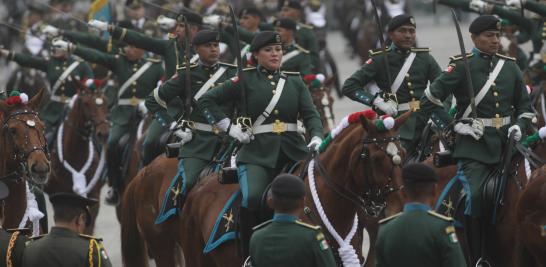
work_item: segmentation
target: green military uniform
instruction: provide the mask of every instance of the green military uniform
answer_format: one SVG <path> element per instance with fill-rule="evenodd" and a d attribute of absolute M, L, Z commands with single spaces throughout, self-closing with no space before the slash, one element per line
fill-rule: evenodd
<path fill-rule="evenodd" d="M 286 131 L 287 124 L 295 124 L 298 118 L 302 118 L 310 136 L 321 137 L 323 129 L 319 115 L 312 101 L 311 96 L 299 73 L 283 72 L 278 71 L 271 72 L 259 66 L 255 68 L 248 68 L 244 70 L 244 80 L 246 88 L 247 104 L 247 112 L 253 123 L 262 114 L 271 100 L 281 76 L 285 77 L 284 89 L 275 108 L 262 125 L 269 125 L 273 130 L 280 129 L 277 134 L 271 131 L 253 135 L 256 137 L 250 143 L 242 146 L 237 157 L 239 181 L 242 188 L 243 197 L 242 206 L 251 209 L 257 209 L 263 192 L 274 176 L 280 172 L 282 167 L 287 163 L 304 159 L 308 152 L 303 137 L 294 130 Z M 237 100 L 240 96 L 240 80 L 236 77 L 205 93 L 199 101 L 199 105 L 203 110 L 208 121 L 214 122 L 226 118 L 227 114 L 223 112 L 220 104 L 227 100 Z"/>
<path fill-rule="evenodd" d="M 110 130 L 108 141 L 108 146 L 111 151 L 115 151 L 121 137 L 136 127 L 135 122 L 136 114 L 137 110 L 136 106 L 147 96 L 151 93 L 154 88 L 164 79 L 164 71 L 159 60 L 142 58 L 136 61 L 130 61 L 125 55 L 113 55 L 104 53 L 81 46 L 76 46 L 74 53 L 88 61 L 96 63 L 104 66 L 112 71 L 117 79 L 120 86 L 121 87 L 136 73 L 142 68 L 148 67 L 137 79 L 127 86 L 124 92 L 116 92 L 119 97 L 118 101 L 118 105 L 111 110 L 111 120 L 113 124 Z M 116 166 L 119 168 L 120 163 L 114 165 L 114 161 L 119 163 L 119 156 L 112 162 L 113 156 L 109 157 L 109 166 Z M 148 152 L 144 151 L 145 155 Z"/>
<path fill-rule="evenodd" d="M 376 243 L 376 267 L 393 267 L 397 266 L 418 267 L 424 266 L 447 267 L 462 267 L 466 266 L 465 259 L 457 239 L 452 219 L 433 212 L 429 206 L 421 203 L 409 203 L 404 206 L 403 212 L 380 221 L 379 231 Z"/>
<path fill-rule="evenodd" d="M 113 41 L 112 36 L 107 40 L 95 35 L 89 33 L 76 31 L 70 31 L 62 31 L 62 36 L 68 40 L 72 42 L 81 44 L 100 51 L 107 53 L 117 54 L 122 52 L 122 48 L 118 42 Z"/>
<path fill-rule="evenodd" d="M 408 50 L 402 50 L 393 45 L 387 49 L 390 74 L 393 83 L 405 62 L 411 53 L 415 53 L 415 58 L 409 70 L 405 76 L 399 88 L 396 92 L 399 112 L 404 112 L 410 109 L 419 109 L 419 100 L 428 84 L 436 79 L 440 75 L 441 70 L 436 61 L 430 54 L 430 49 L 426 48 L 412 48 Z M 364 90 L 364 86 L 373 81 L 383 91 L 388 91 L 391 86 L 388 80 L 384 65 L 384 54 L 380 51 L 370 51 L 370 57 L 366 63 L 348 79 L 344 83 L 342 88 L 343 94 L 356 101 L 372 107 L 375 96 L 372 93 Z M 413 113 L 410 117 L 399 130 L 401 138 L 406 149 L 409 149 L 418 142 L 420 134 L 414 131 L 415 123 L 417 119 L 417 114 Z"/>
<path fill-rule="evenodd" d="M 529 97 L 522 79 L 522 75 L 513 58 L 506 57 L 498 54 L 492 56 L 474 49 L 472 53 L 467 55 L 470 70 L 474 93 L 477 94 L 486 82 L 489 74 L 501 59 L 505 62 L 493 84 L 483 99 L 476 107 L 477 117 L 487 121 L 483 136 L 480 140 L 475 140 L 471 136 L 461 135 L 457 137 L 453 154 L 470 183 L 472 215 L 479 217 L 481 213 L 481 186 L 488 173 L 492 171 L 500 161 L 502 150 L 507 139 L 507 129 L 514 124 L 519 125 L 523 133 L 530 127 L 531 120 L 534 115 L 531 109 Z M 453 120 L 439 104 L 449 95 L 453 94 L 457 100 L 457 111 L 455 118 L 460 119 L 469 103 L 468 91 L 462 57 L 456 56 L 451 58 L 448 69 L 433 83 L 421 99 L 422 106 L 419 112 L 426 121 L 430 117 L 437 126 L 443 129 Z M 511 116 L 516 120 L 510 120 Z M 418 126 L 418 130 L 422 127 Z"/>
<path fill-rule="evenodd" d="M 297 31 L 295 33 L 295 38 L 296 42 L 303 48 L 309 51 L 311 62 L 312 69 L 318 68 L 320 64 L 319 59 L 319 52 L 318 41 L 317 41 L 313 26 L 301 23 L 298 23 Z"/>
<path fill-rule="evenodd" d="M 183 186 L 182 194 L 185 195 L 193 186 L 196 182 L 201 171 L 212 159 L 221 142 L 221 138 L 214 131 L 203 114 L 200 106 L 197 106 L 188 119 L 195 123 L 196 127 L 193 131 L 193 136 L 192 140 L 181 147 L 179 155 L 183 174 Z M 166 107 L 172 99 L 179 97 L 185 100 L 185 76 L 188 69 L 183 66 L 178 73 L 161 86 L 154 90 L 152 94 L 147 97 L 146 101 L 146 105 L 149 111 L 153 114 L 155 119 L 166 127 L 176 120 L 168 114 Z M 234 76 L 237 70 L 235 66 L 223 63 L 219 63 L 209 67 L 201 63 L 190 65 L 191 83 L 191 91 L 194 98 L 200 90 L 217 71 L 222 71 L 223 73 L 209 88 L 226 80 Z M 223 113 L 231 117 L 233 110 L 233 105 L 229 101 L 221 102 L 221 108 Z"/>
<path fill-rule="evenodd" d="M 79 235 L 69 229 L 60 227 L 52 227 L 49 234 L 35 238 L 26 248 L 23 258 L 23 267 L 30 267 L 40 266 L 47 267 L 56 267 L 97 266 L 108 267 L 112 265 L 102 245 L 102 240 L 91 236 Z"/>
<path fill-rule="evenodd" d="M 80 80 L 90 79 L 94 78 L 91 68 L 87 62 L 79 61 L 72 57 L 65 59 L 57 58 L 53 57 L 49 58 L 42 58 L 19 53 L 10 52 L 8 59 L 16 62 L 20 65 L 26 67 L 34 68 L 45 72 L 52 89 L 54 92 L 49 101 L 43 107 L 39 113 L 46 126 L 46 132 L 50 132 L 58 126 L 62 120 L 63 111 L 72 96 L 76 93 L 76 89 L 73 83 L 68 82 L 67 78 L 57 82 L 64 72 L 72 66 L 77 66 L 68 74 Z M 56 82 L 58 85 L 55 89 Z"/>
<path fill-rule="evenodd" d="M 25 233 L 29 229 L 6 229 L 0 228 L 0 267 L 7 267 L 9 262 L 9 266 L 18 267 L 22 266 L 23 253 L 28 240 Z"/>
<path fill-rule="evenodd" d="M 332 267 L 336 265 L 332 251 L 319 227 L 310 225 L 297 220 L 297 217 L 291 215 L 276 213 L 273 219 L 262 224 L 254 228 L 254 232 L 250 241 L 250 254 L 252 266 L 263 267 L 291 266 L 306 267 Z"/>
<path fill-rule="evenodd" d="M 311 63 L 309 51 L 303 48 L 297 44 L 293 43 L 293 44 L 287 46 L 283 48 L 283 58 L 281 66 L 281 70 L 286 71 L 295 72 L 299 72 L 303 76 L 311 73 Z M 291 59 L 284 59 L 290 55 Z"/>

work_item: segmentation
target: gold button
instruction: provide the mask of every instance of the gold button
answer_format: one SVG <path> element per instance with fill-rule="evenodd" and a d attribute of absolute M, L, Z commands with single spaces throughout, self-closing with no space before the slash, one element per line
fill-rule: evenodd
<path fill-rule="evenodd" d="M 131 85 L 137 85 L 137 82 L 135 81 L 131 83 L 133 84 Z"/>
<path fill-rule="evenodd" d="M 272 90 L 272 93 L 275 94 L 276 92 L 276 90 Z"/>
<path fill-rule="evenodd" d="M 405 76 L 407 78 L 411 77 L 410 76 L 408 72 Z"/>
<path fill-rule="evenodd" d="M 411 87 L 413 85 L 411 84 L 413 83 L 409 82 L 407 83 L 408 87 Z"/>
<path fill-rule="evenodd" d="M 268 79 L 272 79 L 273 77 L 273 75 L 268 75 L 268 77 L 267 75 Z"/>
<path fill-rule="evenodd" d="M 276 108 L 276 110 L 274 110 L 274 114 L 277 115 L 279 114 L 279 112 Z"/>
<path fill-rule="evenodd" d="M 415 93 L 413 92 L 415 91 L 411 90 L 408 92 L 412 95 Z"/>
<path fill-rule="evenodd" d="M 275 85 L 275 81 L 274 83 L 272 80 L 271 85 Z"/>
<path fill-rule="evenodd" d="M 499 102 L 496 102 L 496 103 L 495 105 L 498 109 L 500 105 Z"/>
<path fill-rule="evenodd" d="M 61 86 L 61 90 L 65 90 L 65 86 Z"/>
<path fill-rule="evenodd" d="M 492 86 L 496 86 L 496 83 L 494 82 L 493 81 Z"/>
<path fill-rule="evenodd" d="M 496 119 L 497 118 L 500 118 L 500 114 L 495 114 Z"/>
<path fill-rule="evenodd" d="M 493 92 L 494 97 L 495 96 L 498 96 L 498 92 L 494 91 L 496 92 Z"/>
<path fill-rule="evenodd" d="M 133 68 L 133 72 L 136 72 L 138 69 L 137 68 Z"/>

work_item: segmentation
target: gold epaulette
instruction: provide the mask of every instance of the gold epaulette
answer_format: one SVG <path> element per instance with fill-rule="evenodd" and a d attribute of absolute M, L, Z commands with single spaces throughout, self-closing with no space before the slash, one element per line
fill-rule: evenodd
<path fill-rule="evenodd" d="M 432 50 L 429 48 L 411 48 L 411 52 L 429 52 Z"/>
<path fill-rule="evenodd" d="M 296 220 L 295 223 L 301 226 L 315 230 L 319 230 L 322 228 L 318 225 L 313 225 L 305 223 L 299 220 Z"/>
<path fill-rule="evenodd" d="M 399 213 L 398 213 L 383 219 L 379 221 L 379 224 L 382 224 L 392 220 L 393 219 L 398 217 L 404 213 L 401 212 Z"/>
<path fill-rule="evenodd" d="M 223 62 L 217 62 L 221 65 L 231 67 L 237 67 L 237 65 L 227 63 Z"/>
<path fill-rule="evenodd" d="M 173 39 L 177 38 L 177 35 L 172 33 L 168 33 L 167 37 L 169 38 L 167 39 Z"/>
<path fill-rule="evenodd" d="M 283 73 L 291 75 L 300 75 L 300 72 L 295 72 L 287 71 L 283 71 Z"/>
<path fill-rule="evenodd" d="M 258 229 L 262 228 L 272 222 L 272 220 L 267 220 L 269 221 L 266 221 L 254 227 L 253 228 L 254 231 Z"/>
<path fill-rule="evenodd" d="M 17 232 L 21 232 L 21 233 L 26 235 L 31 233 L 31 229 L 29 228 L 13 228 L 11 229 L 6 229 L 6 232 L 11 233 Z"/>
<path fill-rule="evenodd" d="M 93 239 L 98 241 L 102 241 L 102 238 L 92 236 L 83 234 L 79 234 L 80 237 L 90 240 Z"/>
<path fill-rule="evenodd" d="M 306 24 L 302 23 L 298 23 L 298 27 L 299 26 L 303 28 L 311 29 L 311 30 L 315 28 L 311 25 Z"/>
<path fill-rule="evenodd" d="M 299 50 L 304 53 L 309 54 L 310 52 L 309 50 L 305 49 L 299 45 L 298 44 L 294 44 L 295 47 Z"/>
<path fill-rule="evenodd" d="M 161 59 L 149 57 L 150 58 L 146 58 L 147 61 L 154 63 L 161 63 L 162 61 Z"/>
<path fill-rule="evenodd" d="M 515 61 L 517 60 L 513 57 L 511 57 L 497 53 L 496 52 L 496 56 L 497 56 L 503 59 Z"/>
<path fill-rule="evenodd" d="M 455 61 L 463 59 L 463 56 L 459 54 L 460 55 L 453 56 L 449 58 L 453 61 Z M 468 58 L 470 58 L 475 54 L 471 53 L 467 53 L 466 56 Z"/>
<path fill-rule="evenodd" d="M 249 68 L 244 68 L 243 71 L 257 70 L 256 69 L 256 67 L 247 67 Z"/>
<path fill-rule="evenodd" d="M 177 70 L 181 70 L 186 69 L 186 65 L 183 65 L 178 67 L 177 66 Z M 193 68 L 197 67 L 199 65 L 196 63 L 192 63 L 194 64 L 190 64 L 190 69 Z"/>
<path fill-rule="evenodd" d="M 384 52 L 383 51 L 382 49 L 377 49 L 375 50 L 369 50 L 369 56 L 373 56 L 378 55 Z"/>
<path fill-rule="evenodd" d="M 431 215 L 446 221 L 452 221 L 454 220 L 450 217 L 445 216 L 437 213 L 433 211 L 430 210 L 426 212 Z"/>

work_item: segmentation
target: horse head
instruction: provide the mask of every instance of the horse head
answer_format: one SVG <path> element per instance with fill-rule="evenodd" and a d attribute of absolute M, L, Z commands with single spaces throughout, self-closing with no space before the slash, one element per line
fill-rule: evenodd
<path fill-rule="evenodd" d="M 43 93 L 41 89 L 32 99 L 28 100 L 28 96 L 25 94 L 12 93 L 10 97 L 4 101 L 0 101 L 0 110 L 3 114 L 3 125 L 1 133 L 2 141 L 3 156 L 12 158 L 6 160 L 15 162 L 18 168 L 17 171 L 20 176 L 29 178 L 34 182 L 38 184 L 46 184 L 50 170 L 49 154 L 46 140 L 44 134 L 45 127 L 43 122 L 39 118 L 36 109 L 40 103 Z"/>
<path fill-rule="evenodd" d="M 369 203 L 366 213 L 373 216 L 379 216 L 384 212 L 384 216 L 390 216 L 400 211 L 403 206 L 403 198 L 400 190 L 402 187 L 401 170 L 402 164 L 405 158 L 405 151 L 401 145 L 398 133 L 398 129 L 410 116 L 412 112 L 407 112 L 395 119 L 390 117 L 370 119 L 362 115 L 358 118 L 364 130 L 361 145 L 357 148 L 361 150 L 360 159 L 364 164 L 357 164 L 360 173 L 365 174 L 365 178 L 360 181 L 367 190 L 364 195 L 365 200 L 367 199 Z"/>
<path fill-rule="evenodd" d="M 78 115 L 80 120 L 82 120 L 85 134 L 89 136 L 93 135 L 98 142 L 104 145 L 106 144 L 110 128 L 110 124 L 107 118 L 108 114 L 108 109 L 106 97 L 102 89 L 103 80 L 98 80 L 88 79 L 85 83 L 75 82 L 77 92 L 72 101 L 72 107 Z"/>

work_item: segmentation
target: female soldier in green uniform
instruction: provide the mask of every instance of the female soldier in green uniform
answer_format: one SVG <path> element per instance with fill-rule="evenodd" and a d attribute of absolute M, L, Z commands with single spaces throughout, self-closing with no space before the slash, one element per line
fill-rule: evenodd
<path fill-rule="evenodd" d="M 208 92 L 199 100 L 199 104 L 208 120 L 216 123 L 218 127 L 243 144 L 237 156 L 239 182 L 243 196 L 241 211 L 241 237 L 245 253 L 248 253 L 248 242 L 250 235 L 251 227 L 256 224 L 262 194 L 267 186 L 286 164 L 304 159 L 308 152 L 308 147 L 315 150 L 321 142 L 322 126 L 318 113 L 312 101 L 311 96 L 299 73 L 279 71 L 282 59 L 282 50 L 280 34 L 270 31 L 265 31 L 258 34 L 254 39 L 251 45 L 251 51 L 258 64 L 256 68 L 248 68 L 243 71 L 244 79 L 241 79 L 241 74 L 229 80 Z M 241 96 L 241 88 L 246 87 L 246 102 L 248 106 L 240 108 L 246 111 L 252 122 L 252 126 L 247 129 L 243 125 L 233 123 L 222 110 L 221 103 L 227 100 L 238 100 Z M 309 134 L 313 138 L 306 148 L 304 138 L 297 132 L 297 118 L 302 118 Z"/>

